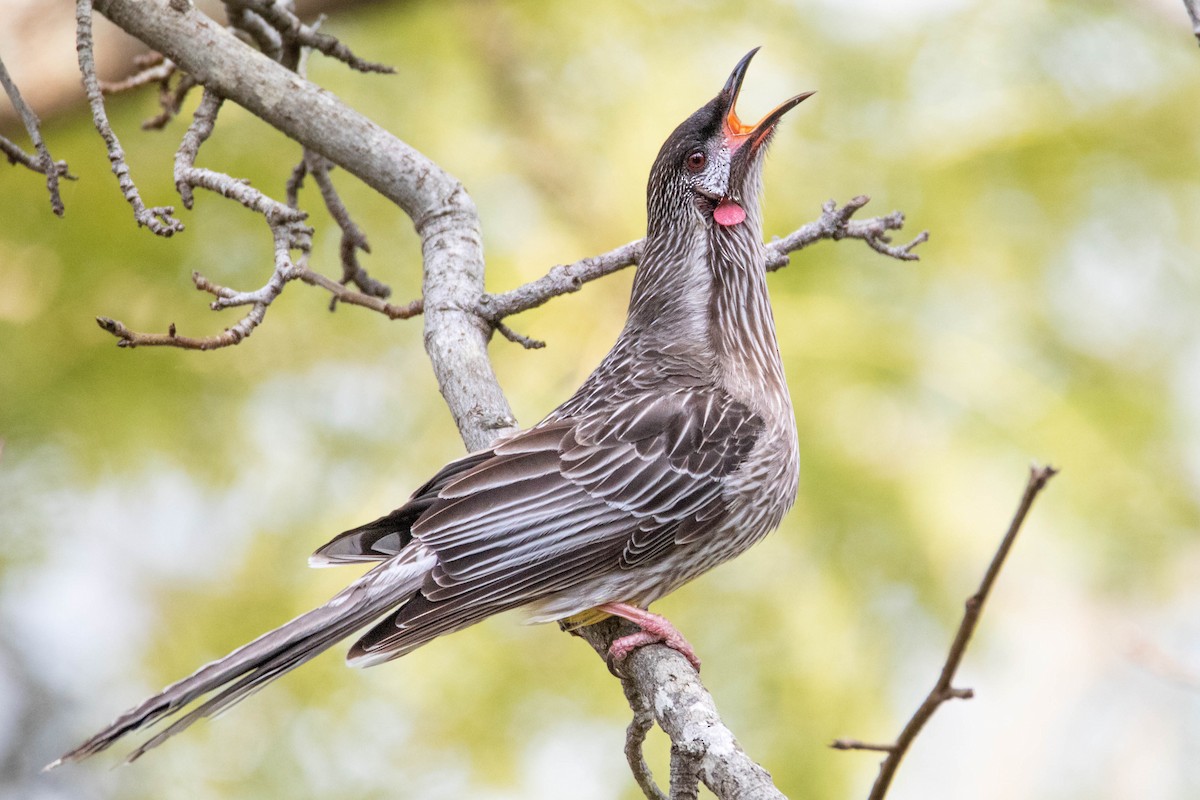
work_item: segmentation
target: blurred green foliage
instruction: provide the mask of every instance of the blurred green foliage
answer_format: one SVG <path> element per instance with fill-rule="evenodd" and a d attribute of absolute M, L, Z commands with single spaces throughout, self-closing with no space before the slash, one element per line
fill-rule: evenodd
<path fill-rule="evenodd" d="M 801 90 L 820 90 L 781 127 L 766 174 L 767 233 L 783 234 L 816 217 L 824 200 L 872 195 L 864 215 L 904 210 L 911 235 L 930 229 L 919 263 L 889 261 L 857 242 L 820 243 L 769 279 L 802 442 L 802 496 L 783 529 L 759 548 L 661 603 L 705 658 L 705 680 L 741 741 L 792 797 L 858 797 L 874 775 L 874 759 L 825 749 L 835 736 L 891 736 L 932 682 L 950 630 L 1009 518 L 1031 459 L 1064 468 L 1035 512 L 967 665 L 993 677 L 992 695 L 951 710 L 962 734 L 920 745 L 932 760 L 963 761 L 967 774 L 913 764 L 893 797 L 1196 797 L 1197 697 L 1165 690 L 1109 651 L 1114 619 L 1199 665 L 1197 511 L 1200 482 L 1200 288 L 1195 265 L 1200 246 L 1200 67 L 1182 8 L 1071 0 L 1043 4 L 824 2 L 602 4 L 462 1 L 370 4 L 337 14 L 324 25 L 364 57 L 396 65 L 396 76 L 359 75 L 314 56 L 308 75 L 460 177 L 481 209 L 491 289 L 502 290 L 642 235 L 645 173 L 665 134 L 714 93 L 739 55 L 762 44 L 741 99 L 746 118 Z M 247 290 L 267 280 L 271 243 L 260 220 L 231 203 L 201 194 L 184 233 L 167 241 L 135 229 L 84 110 L 46 123 L 49 146 L 82 179 L 65 185 L 66 219 L 52 218 L 37 175 L 0 171 L 0 567 L 3 571 L 3 699 L 31 728 L 1 727 L 2 784 L 33 796 L 149 798 L 300 797 L 637 797 L 620 753 L 626 710 L 617 686 L 587 648 L 556 632 L 501 617 L 380 669 L 351 674 L 329 653 L 217 722 L 201 724 L 133 768 L 112 773 L 93 763 L 34 778 L 33 770 L 127 704 L 327 597 L 348 573 L 306 571 L 303 557 L 332 534 L 387 511 L 461 447 L 422 353 L 419 321 L 392 322 L 293 284 L 246 343 L 219 352 L 123 351 L 91 319 L 110 315 L 137 329 L 212 334 L 239 312 L 210 312 L 189 273 Z M 509 321 L 550 346 L 531 353 L 499 339 L 491 351 L 518 418 L 529 425 L 567 396 L 606 352 L 622 322 L 630 275 L 620 274 Z M 299 148 L 230 104 L 199 159 L 279 197 Z M 408 219 L 337 171 L 335 182 L 373 246 L 365 265 L 404 301 L 419 293 L 419 248 Z M 1017 778 L 994 781 L 995 761 L 1037 731 L 1084 731 L 1117 692 L 1173 736 L 1169 747 L 1114 736 L 1065 741 Z M 109 107 L 147 203 L 172 204 L 172 154 L 187 117 L 160 134 L 137 129 L 156 109 L 149 92 L 113 99 Z M 336 276 L 338 239 L 311 186 L 301 196 L 317 230 L 312 264 Z M 1051 703 L 1018 715 L 1036 686 L 1061 672 L 1079 678 L 1079 701 L 1049 717 Z M 1060 670 L 1027 671 L 1038 625 Z M 1127 763 L 1140 766 L 1144 794 L 1125 794 Z M 653 766 L 665 776 L 665 745 L 653 741 Z M 48 697 L 35 707 L 10 697 Z"/>

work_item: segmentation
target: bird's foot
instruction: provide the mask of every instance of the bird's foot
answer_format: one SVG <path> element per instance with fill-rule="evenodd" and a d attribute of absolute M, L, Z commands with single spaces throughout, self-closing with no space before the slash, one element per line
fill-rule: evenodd
<path fill-rule="evenodd" d="M 639 632 L 618 638 L 609 647 L 609 658 L 615 663 L 620 663 L 635 649 L 650 644 L 664 644 L 684 656 L 698 673 L 702 664 L 691 645 L 684 637 L 665 617 L 626 603 L 607 603 L 596 607 L 599 611 L 631 621 L 643 629 Z"/>

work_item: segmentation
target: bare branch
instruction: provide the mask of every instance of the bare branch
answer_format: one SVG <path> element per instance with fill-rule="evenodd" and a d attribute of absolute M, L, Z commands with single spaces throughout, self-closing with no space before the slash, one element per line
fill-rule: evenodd
<path fill-rule="evenodd" d="M 102 94 L 111 95 L 138 89 L 151 84 L 159 84 L 159 103 L 162 112 L 144 121 L 141 126 L 143 130 L 160 130 L 166 126 L 168 122 L 179 114 L 183 102 L 190 90 L 197 86 L 195 79 L 188 75 L 180 73 L 175 64 L 158 53 L 153 52 L 134 57 L 134 64 L 139 70 L 121 81 L 113 82 L 98 81 Z M 171 79 L 178 75 L 179 79 L 173 89 L 171 86 Z"/>
<path fill-rule="evenodd" d="M 124 196 L 133 208 L 135 220 L 139 226 L 146 226 L 157 235 L 168 237 L 184 229 L 183 224 L 173 216 L 174 210 L 171 206 L 149 207 L 145 205 L 131 176 L 122 147 L 108 120 L 95 68 L 92 28 L 93 5 L 91 0 L 76 0 L 76 31 L 78 59 L 84 85 L 92 112 L 94 124 L 106 143 L 112 168 Z"/>
<path fill-rule="evenodd" d="M 789 264 L 789 253 L 802 249 L 821 240 L 861 239 L 878 252 L 902 260 L 918 260 L 919 256 L 911 250 L 928 239 L 928 232 L 923 232 L 904 246 L 890 246 L 886 232 L 903 228 L 904 216 L 900 212 L 856 222 L 850 218 L 870 201 L 868 196 L 859 195 L 839 209 L 832 200 L 824 205 L 821 217 L 786 236 L 766 243 L 768 270 L 775 270 Z M 586 283 L 637 263 L 642 253 L 643 240 L 636 240 L 603 254 L 583 259 L 572 264 L 555 266 L 543 277 L 501 294 L 485 294 L 480 298 L 479 313 L 483 318 L 494 322 L 516 313 L 540 306 L 555 297 L 577 291 Z"/>
<path fill-rule="evenodd" d="M 519 344 L 526 349 L 540 349 L 546 346 L 545 341 L 530 338 L 513 330 L 502 322 L 494 322 L 493 324 L 496 331 L 513 343 Z"/>
<path fill-rule="evenodd" d="M 241 5 L 227 1 L 226 6 L 226 13 L 231 27 L 236 31 L 240 31 L 266 55 L 274 61 L 281 62 L 284 58 L 282 36 L 260 16 Z"/>
<path fill-rule="evenodd" d="M 211 135 L 214 129 L 217 116 L 224 101 L 216 93 L 206 90 L 193 116 L 193 120 L 183 137 L 176 153 L 174 167 L 175 185 L 185 208 L 192 209 L 194 202 L 192 185 L 185 177 L 193 168 L 201 146 Z"/>
<path fill-rule="evenodd" d="M 297 276 L 307 284 L 323 288 L 330 292 L 337 301 L 358 306 L 379 312 L 394 320 L 408 319 L 421 314 L 424 309 L 424 301 L 418 298 L 405 305 L 400 306 L 389 303 L 379 297 L 352 290 L 320 273 L 304 267 Z"/>
<path fill-rule="evenodd" d="M 318 154 L 306 150 L 305 159 L 307 170 L 317 184 L 325 206 L 342 231 L 340 251 L 343 274 L 341 283 L 346 284 L 354 283 L 365 295 L 386 299 L 391 295 L 391 287 L 371 277 L 358 261 L 357 254 L 359 250 L 370 254 L 370 245 L 364 232 L 354 221 L 337 192 L 330 177 L 330 164 Z"/>
<path fill-rule="evenodd" d="M 1192 22 L 1192 31 L 1199 43 L 1200 41 L 1200 6 L 1198 6 L 1197 0 L 1182 0 Z"/>
<path fill-rule="evenodd" d="M 101 327 L 119 338 L 120 347 L 167 346 L 189 349 L 209 350 L 238 344 L 252 333 L 263 320 L 268 306 L 281 294 L 287 282 L 305 277 L 310 274 L 306 266 L 296 264 L 290 255 L 293 250 L 300 251 L 303 260 L 311 249 L 311 229 L 304 224 L 305 212 L 270 198 L 244 181 L 215 171 L 194 166 L 199 149 L 212 133 L 223 100 L 216 94 L 206 89 L 176 154 L 174 171 L 175 183 L 185 206 L 191 208 L 194 202 L 193 188 L 203 188 L 226 197 L 263 216 L 271 231 L 274 245 L 274 270 L 267 283 L 256 291 L 244 292 L 215 284 L 199 273 L 193 273 L 193 281 L 197 288 L 217 297 L 211 304 L 213 311 L 238 306 L 251 306 L 250 311 L 235 325 L 218 335 L 198 338 L 177 336 L 172 328 L 167 335 L 133 332 L 119 322 L 105 317 L 97 318 Z"/>
<path fill-rule="evenodd" d="M 342 62 L 358 71 L 393 74 L 395 70 L 390 66 L 361 59 L 335 37 L 317 32 L 314 28 L 304 25 L 298 17 L 282 3 L 275 0 L 226 0 L 225 5 L 236 12 L 252 12 L 281 34 L 282 38 L 295 46 L 311 48 Z"/>
<path fill-rule="evenodd" d="M 292 249 L 307 247 L 306 233 L 297 233 L 298 222 L 271 225 L 275 244 L 275 269 L 266 285 L 255 291 L 241 292 L 214 283 L 198 272 L 193 272 L 192 278 L 196 288 L 217 297 L 209 306 L 214 310 L 247 305 L 251 306 L 250 311 L 234 325 L 217 335 L 196 338 L 177 335 L 175 325 L 171 323 L 167 334 L 144 333 L 130 330 L 121 322 L 105 317 L 96 317 L 100 327 L 118 338 L 118 346 L 131 348 L 139 346 L 163 346 L 199 350 L 211 350 L 236 345 L 249 336 L 262 323 L 268 307 L 281 293 L 286 282 L 304 278 L 311 273 L 302 265 L 293 264 L 290 253 Z"/>
<path fill-rule="evenodd" d="M 141 68 L 131 76 L 120 81 L 115 82 L 97 81 L 102 93 L 109 95 L 129 91 L 156 83 L 160 84 L 168 80 L 176 73 L 176 66 L 168 60 L 161 57 L 161 54 L 154 54 L 159 57 L 155 59 L 151 63 Z"/>
<path fill-rule="evenodd" d="M 131 57 L 132 64 L 140 70 L 149 68 L 165 62 L 166 60 L 162 53 L 153 50 L 149 50 L 143 53 L 135 54 Z"/>
<path fill-rule="evenodd" d="M 651 645 L 635 649 L 621 664 L 621 680 L 626 683 L 626 695 L 637 694 L 630 702 L 635 714 L 635 725 L 639 714 L 651 711 L 656 722 L 674 743 L 683 743 L 687 750 L 672 754 L 672 761 L 685 757 L 696 763 L 688 766 L 718 798 L 737 798 L 741 800 L 783 800 L 783 796 L 772 782 L 768 772 L 750 759 L 720 717 L 712 697 L 701 683 L 698 674 L 681 654 L 663 645 Z M 571 629 L 605 659 L 614 640 L 638 631 L 637 625 L 610 617 L 590 626 Z M 686 773 L 680 786 L 673 787 L 673 796 L 688 797 Z M 645 781 L 638 780 L 649 798 L 661 797 L 647 790 Z M 633 766 L 635 759 L 629 756 L 630 736 L 627 740 L 627 754 Z"/>
<path fill-rule="evenodd" d="M 499 295 L 484 294 L 480 299 L 480 315 L 487 319 L 497 320 L 541 305 L 557 296 L 577 291 L 586 283 L 637 263 L 641 256 L 644 240 L 637 240 L 603 254 L 583 259 L 572 264 L 555 266 L 543 277 Z"/>
<path fill-rule="evenodd" d="M 704 747 L 688 740 L 684 739 L 672 741 L 670 765 L 671 781 L 671 789 L 670 800 L 698 800 L 700 780 L 700 766 L 704 753 Z"/>
<path fill-rule="evenodd" d="M 285 191 L 288 205 L 294 208 L 299 208 L 299 191 L 303 186 L 304 180 L 308 173 L 308 164 L 306 158 L 302 158 L 295 166 L 285 185 Z"/>
<path fill-rule="evenodd" d="M 951 699 L 970 699 L 973 695 L 972 690 L 952 687 L 952 682 L 980 619 L 984 605 L 1035 499 L 1057 471 L 1054 467 L 1033 465 L 1021 500 L 1002 542 L 993 557 L 977 590 L 965 603 L 965 612 L 936 684 L 903 729 L 895 742 L 889 745 L 867 744 L 851 739 L 840 739 L 830 745 L 836 749 L 881 751 L 887 753 L 868 800 L 881 800 L 886 794 L 902 759 L 923 727 L 941 705 Z"/>
<path fill-rule="evenodd" d="M 639 787 L 649 800 L 669 800 L 656 783 L 643 754 L 643 746 L 647 735 L 656 722 L 653 711 L 647 704 L 645 698 L 631 681 L 618 675 L 627 700 L 633 712 L 633 716 L 627 730 L 624 752 L 633 776 Z"/>
<path fill-rule="evenodd" d="M 895 750 L 895 745 L 891 744 L 884 744 L 868 743 L 853 739 L 839 738 L 830 744 L 831 748 L 839 750 L 864 750 L 885 752 L 890 753 Z"/>
<path fill-rule="evenodd" d="M 424 319 L 426 347 L 444 398 L 470 450 L 485 446 L 496 436 L 517 429 L 488 357 L 487 342 L 493 328 L 472 312 L 483 289 L 483 258 L 477 211 L 462 186 L 429 159 L 322 90 L 259 53 L 193 7 L 168 0 L 95 0 L 95 7 L 118 26 L 168 58 L 213 93 L 234 101 L 293 139 L 351 173 L 395 203 L 414 220 L 424 256 Z"/>
<path fill-rule="evenodd" d="M 19 164 L 45 175 L 53 213 L 61 218 L 64 213 L 64 207 L 59 190 L 58 179 L 64 177 L 74 180 L 74 176 L 69 174 L 66 162 L 54 161 L 40 134 L 40 121 L 33 109 L 24 101 L 18 88 L 0 58 L 0 83 L 21 118 L 37 153 L 36 157 L 28 155 L 19 147 L 5 137 L 0 136 L 0 149 L 12 164 Z"/>
<path fill-rule="evenodd" d="M 184 187 L 203 188 L 238 202 L 247 208 L 264 216 L 271 226 L 281 226 L 301 222 L 307 218 L 307 213 L 291 208 L 283 203 L 272 199 L 253 187 L 245 179 L 235 179 L 230 176 L 207 169 L 191 167 L 176 171 L 176 180 Z M 298 235 L 302 231 L 312 232 L 305 225 L 296 229 Z"/>
<path fill-rule="evenodd" d="M 164 81 L 160 87 L 159 98 L 159 103 L 162 110 L 158 115 L 144 121 L 141 126 L 145 130 L 161 130 L 173 119 L 178 115 L 187 96 L 199 83 L 191 76 L 183 73 L 173 89 L 168 81 Z"/>
<path fill-rule="evenodd" d="M 871 200 L 868 195 L 858 195 L 839 209 L 833 199 L 825 203 L 821 217 L 785 237 L 768 243 L 768 270 L 775 270 L 787 265 L 789 261 L 788 254 L 824 239 L 837 241 L 848 238 L 861 239 L 879 253 L 902 260 L 919 260 L 919 256 L 911 250 L 928 239 L 928 231 L 924 231 L 907 244 L 900 246 L 892 246 L 886 232 L 901 229 L 905 221 L 904 215 L 898 211 L 885 216 L 854 222 L 851 217 Z"/>
<path fill-rule="evenodd" d="M 238 323 L 217 335 L 197 338 L 177 335 L 175 325 L 171 324 L 166 334 L 146 333 L 132 331 L 119 321 L 104 317 L 97 317 L 96 320 L 100 327 L 118 338 L 118 346 L 129 348 L 141 346 L 165 346 L 203 351 L 212 350 L 235 345 L 251 334 L 264 318 L 267 304 L 261 303 L 255 305 Z M 193 276 L 197 283 L 197 288 L 207 288 L 200 285 L 203 278 L 197 274 Z"/>

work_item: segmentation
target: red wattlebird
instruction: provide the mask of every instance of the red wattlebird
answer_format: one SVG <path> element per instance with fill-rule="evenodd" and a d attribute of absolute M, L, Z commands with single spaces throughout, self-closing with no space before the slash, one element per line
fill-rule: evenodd
<path fill-rule="evenodd" d="M 582 625 L 611 614 L 636 622 L 642 631 L 615 641 L 610 655 L 618 661 L 643 643 L 665 642 L 699 664 L 690 646 L 666 620 L 645 610 L 650 603 L 751 546 L 777 526 L 797 494 L 798 458 L 794 418 L 777 344 L 766 285 L 760 206 L 761 174 L 766 147 L 783 115 L 812 93 L 791 97 L 753 126 L 741 122 L 734 107 L 753 51 L 740 61 L 719 94 L 680 125 L 661 148 L 649 176 L 647 233 L 623 331 L 609 354 L 574 395 L 535 426 L 447 465 L 393 513 L 337 537 L 312 555 L 313 565 L 378 561 L 378 565 L 321 606 L 219 659 L 140 704 L 58 761 L 84 758 L 205 698 L 132 752 L 131 760 L 199 719 L 227 708 L 266 684 L 370 624 L 348 653 L 351 665 L 368 666 L 397 658 L 436 638 L 510 609 L 527 608 L 535 621 L 574 620 Z"/>

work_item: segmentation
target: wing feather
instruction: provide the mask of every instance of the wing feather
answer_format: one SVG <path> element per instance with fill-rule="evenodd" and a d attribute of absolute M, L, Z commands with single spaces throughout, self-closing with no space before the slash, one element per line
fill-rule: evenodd
<path fill-rule="evenodd" d="M 425 505 L 407 532 L 438 557 L 420 592 L 362 637 L 351 653 L 354 663 L 374 663 L 396 657 L 443 633 L 466 626 L 499 611 L 530 604 L 609 574 L 645 566 L 665 557 L 682 542 L 692 542 L 718 527 L 728 508 L 723 479 L 741 465 L 763 429 L 763 421 L 742 404 L 714 390 L 697 389 L 661 395 L 633 397 L 626 402 L 587 411 L 583 418 L 555 418 L 503 442 L 487 457 L 442 478 L 434 494 L 413 497 Z"/>

